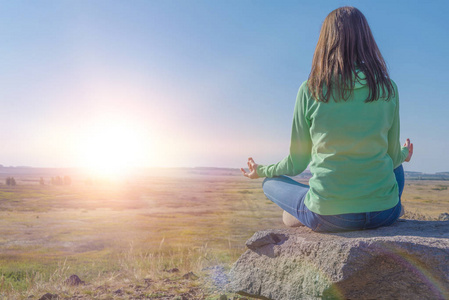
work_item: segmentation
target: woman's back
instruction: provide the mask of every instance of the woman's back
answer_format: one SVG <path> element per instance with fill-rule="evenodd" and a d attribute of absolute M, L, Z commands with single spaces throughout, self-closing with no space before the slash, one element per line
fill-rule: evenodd
<path fill-rule="evenodd" d="M 306 101 L 305 110 L 300 118 L 305 118 L 309 124 L 310 137 L 312 142 L 310 168 L 313 176 L 310 180 L 310 190 L 305 201 L 309 209 L 320 214 L 327 215 L 373 211 L 378 211 L 390 208 L 396 204 L 398 199 L 398 193 L 396 181 L 392 171 L 404 160 L 400 151 L 399 132 L 398 93 L 395 85 L 395 96 L 388 101 L 380 100 L 364 103 L 370 90 L 364 81 L 358 81 L 355 85 L 350 97 L 346 101 L 340 100 L 325 103 L 316 101 L 308 91 L 307 84 L 303 84 L 299 93 L 298 101 Z"/>

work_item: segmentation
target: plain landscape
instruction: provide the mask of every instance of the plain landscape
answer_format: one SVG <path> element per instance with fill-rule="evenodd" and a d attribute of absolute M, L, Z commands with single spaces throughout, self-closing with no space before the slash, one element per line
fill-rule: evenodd
<path fill-rule="evenodd" d="M 2 167 L 0 171 L 0 297 L 7 299 L 38 299 L 47 293 L 66 299 L 217 299 L 225 294 L 226 275 L 232 265 L 245 250 L 245 241 L 257 231 L 265 229 L 282 228 L 281 210 L 264 197 L 261 187 L 262 180 L 248 180 L 235 169 L 194 168 L 178 169 L 149 169 L 137 171 L 120 179 L 106 180 L 91 177 L 77 170 L 18 168 Z M 406 211 L 405 218 L 435 220 L 441 213 L 449 212 L 449 184 L 444 173 L 429 175 L 409 172 L 402 200 Z M 71 275 L 76 275 L 85 283 L 68 281 Z M 15 185 L 6 185 L 7 177 L 15 179 Z M 307 174 L 296 179 L 307 184 Z M 227 293 L 226 297 L 239 299 L 238 295 Z"/>

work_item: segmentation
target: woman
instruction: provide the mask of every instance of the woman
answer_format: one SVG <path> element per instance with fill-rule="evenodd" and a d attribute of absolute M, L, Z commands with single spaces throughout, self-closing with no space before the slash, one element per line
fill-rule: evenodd
<path fill-rule="evenodd" d="M 266 177 L 263 186 L 265 195 L 284 210 L 284 222 L 288 225 L 294 225 L 291 221 L 292 216 L 301 223 L 315 231 L 339 231 L 368 229 L 391 225 L 399 218 L 401 211 L 401 195 L 404 183 L 403 161 L 410 161 L 413 151 L 409 138 L 402 148 L 399 142 L 399 102 L 397 86 L 389 77 L 385 63 L 364 16 L 358 9 L 351 7 L 341 7 L 331 12 L 323 22 L 308 81 L 302 83 L 297 96 L 292 129 L 290 154 L 278 163 L 270 165 L 257 165 L 252 158 L 248 159 L 249 173 L 242 169 L 243 175 L 252 179 Z M 299 183 L 285 176 L 295 176 L 304 171 L 309 164 L 312 177 L 309 182 L 310 187 Z"/>

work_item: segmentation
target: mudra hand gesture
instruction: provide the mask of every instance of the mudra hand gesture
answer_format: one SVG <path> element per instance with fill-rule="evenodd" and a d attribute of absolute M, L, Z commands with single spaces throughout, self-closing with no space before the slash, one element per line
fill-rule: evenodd
<path fill-rule="evenodd" d="M 255 179 L 259 178 L 259 177 L 256 170 L 257 170 L 257 166 L 259 165 L 255 163 L 252 157 L 251 156 L 248 160 L 247 164 L 249 169 L 249 173 L 247 173 L 243 168 L 239 169 L 242 171 L 243 175 L 251 179 Z"/>
<path fill-rule="evenodd" d="M 405 145 L 404 143 L 404 147 L 407 147 L 409 149 L 409 153 L 406 159 L 405 158 L 405 162 L 409 162 L 410 161 L 413 154 L 413 143 L 410 142 L 410 139 L 407 139 Z"/>

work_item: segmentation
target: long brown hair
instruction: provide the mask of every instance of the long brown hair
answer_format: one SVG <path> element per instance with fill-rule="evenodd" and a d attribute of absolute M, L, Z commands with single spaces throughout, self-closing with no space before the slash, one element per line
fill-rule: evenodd
<path fill-rule="evenodd" d="M 388 101 L 394 93 L 394 89 L 389 77 L 386 64 L 375 41 L 367 21 L 363 14 L 357 9 L 353 7 L 342 7 L 333 11 L 327 16 L 322 25 L 318 42 L 315 51 L 308 83 L 309 90 L 317 101 L 328 102 L 331 96 L 336 101 L 340 99 L 347 100 L 352 94 L 355 82 L 361 79 L 357 73 L 357 69 L 364 73 L 366 82 L 369 88 L 369 93 L 365 102 L 377 101 L 380 97 Z"/>

